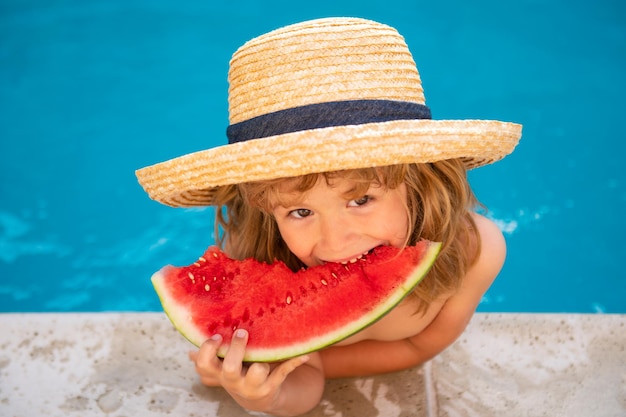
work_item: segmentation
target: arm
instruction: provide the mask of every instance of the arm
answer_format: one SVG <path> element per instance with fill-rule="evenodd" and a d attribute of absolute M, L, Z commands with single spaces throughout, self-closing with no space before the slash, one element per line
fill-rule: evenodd
<path fill-rule="evenodd" d="M 190 352 L 190 359 L 196 363 L 196 370 L 204 384 L 210 386 L 221 386 L 243 407 L 249 410 L 260 411 L 280 416 L 298 415 L 308 411 L 320 402 L 324 386 L 324 377 L 319 356 L 315 353 L 291 359 L 280 364 L 252 363 L 246 368 L 242 363 L 248 336 L 246 331 L 239 337 L 234 337 L 223 362 L 216 356 L 217 350 L 221 343 L 221 338 L 214 338 L 205 342 L 198 352 Z"/>
<path fill-rule="evenodd" d="M 473 313 L 466 309 L 462 308 L 457 312 L 457 308 L 452 306 L 452 300 L 448 300 L 437 316 L 422 332 L 409 338 L 393 341 L 365 340 L 351 345 L 332 347 L 321 352 L 326 378 L 335 378 L 371 375 L 403 370 L 423 363 L 431 359 L 442 351 L 458 338 Z"/>
<path fill-rule="evenodd" d="M 461 289 L 447 300 L 433 321 L 421 332 L 409 338 L 390 342 L 386 341 L 366 340 L 350 345 L 333 347 L 320 351 L 326 377 L 331 378 L 368 375 L 398 371 L 420 364 L 434 357 L 455 341 L 464 331 L 481 299 L 501 269 L 506 255 L 506 245 L 502 234 L 495 224 L 484 217 L 476 215 L 475 220 L 481 237 L 482 251 L 476 263 L 471 267 L 463 281 Z"/>

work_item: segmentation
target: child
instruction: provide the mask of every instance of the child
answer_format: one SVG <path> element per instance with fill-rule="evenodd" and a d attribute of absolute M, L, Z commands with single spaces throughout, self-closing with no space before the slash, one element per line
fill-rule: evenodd
<path fill-rule="evenodd" d="M 262 261 L 282 260 L 294 269 L 325 263 L 356 260 L 378 245 L 414 245 L 420 238 L 443 242 L 441 253 L 430 273 L 410 296 L 381 320 L 334 346 L 278 364 L 242 363 L 248 333 L 238 330 L 223 361 L 215 355 L 222 338 L 217 334 L 190 355 L 203 384 L 224 387 L 243 408 L 281 415 L 297 415 L 312 409 L 321 398 L 325 378 L 369 375 L 405 369 L 426 362 L 450 345 L 463 331 L 484 294 L 500 270 L 505 259 L 505 241 L 493 222 L 473 212 L 478 204 L 466 180 L 466 170 L 496 161 L 513 151 L 521 135 L 521 125 L 495 121 L 462 120 L 431 121 L 415 63 L 402 37 L 391 27 L 363 19 L 335 18 L 305 22 L 279 29 L 247 42 L 232 57 L 229 74 L 229 144 L 184 156 L 137 171 L 138 180 L 153 199 L 172 206 L 216 205 L 218 214 L 216 224 L 221 230 L 220 245 L 232 258 L 254 257 Z"/>

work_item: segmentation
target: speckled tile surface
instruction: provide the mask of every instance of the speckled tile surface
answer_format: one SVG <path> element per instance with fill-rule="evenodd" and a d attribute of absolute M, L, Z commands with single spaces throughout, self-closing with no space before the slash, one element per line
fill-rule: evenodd
<path fill-rule="evenodd" d="M 440 417 L 477 416 L 626 417 L 626 315 L 580 315 L 486 314 L 477 316 L 463 336 L 443 354 L 431 361 Z"/>
<path fill-rule="evenodd" d="M 425 416 L 440 417 L 463 416 L 626 416 L 626 316 L 544 315 L 522 315 L 477 314 L 462 337 L 439 357 L 421 367 L 384 376 L 329 381 L 322 402 L 307 417 L 336 416 Z M 226 417 L 250 415 L 238 407 L 221 389 L 204 387 L 197 380 L 186 354 L 192 346 L 176 332 L 162 313 L 100 313 L 92 314 L 0 314 L 0 417 L 45 416 L 215 416 Z"/>
<path fill-rule="evenodd" d="M 146 313 L 132 314 L 0 314 L 0 417 L 45 416 L 49 417 L 82 416 L 213 416 L 226 417 L 251 415 L 243 411 L 222 389 L 204 387 L 197 379 L 186 353 L 194 347 L 175 331 L 164 314 Z M 424 381 L 425 367 L 379 377 L 328 381 L 323 402 L 306 416 L 396 416 L 428 415 Z"/>

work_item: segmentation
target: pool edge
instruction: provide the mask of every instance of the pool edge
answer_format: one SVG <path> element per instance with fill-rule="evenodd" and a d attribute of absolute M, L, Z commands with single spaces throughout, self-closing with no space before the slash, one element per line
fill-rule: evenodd
<path fill-rule="evenodd" d="M 397 373 L 373 377 L 328 381 L 323 402 L 307 416 L 357 415 L 396 416 L 414 409 L 415 414 L 433 417 L 464 415 L 472 416 L 529 415 L 528 410 L 536 410 L 536 415 L 565 416 L 609 416 L 626 414 L 626 314 L 477 313 L 462 336 L 443 353 L 423 366 Z M 186 356 L 193 347 L 175 331 L 162 312 L 107 312 L 100 313 L 0 313 L 1 352 L 0 357 L 0 414 L 4 416 L 42 415 L 55 416 L 120 416 L 139 413 L 143 416 L 174 415 L 209 415 L 222 416 L 247 415 L 221 390 L 200 385 Z"/>

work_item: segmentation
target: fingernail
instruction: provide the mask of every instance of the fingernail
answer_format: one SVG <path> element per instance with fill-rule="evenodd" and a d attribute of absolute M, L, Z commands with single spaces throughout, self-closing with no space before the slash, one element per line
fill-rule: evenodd
<path fill-rule="evenodd" d="M 245 338 L 246 335 L 246 331 L 243 329 L 237 329 L 235 333 L 235 337 L 240 338 Z"/>
<path fill-rule="evenodd" d="M 213 341 L 220 341 L 222 340 L 222 336 L 220 334 L 216 334 L 210 337 L 212 338 L 209 338 Z"/>

